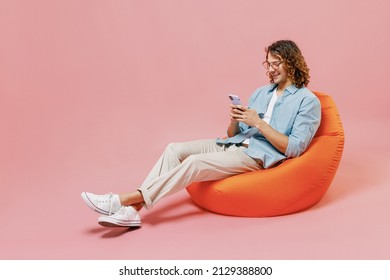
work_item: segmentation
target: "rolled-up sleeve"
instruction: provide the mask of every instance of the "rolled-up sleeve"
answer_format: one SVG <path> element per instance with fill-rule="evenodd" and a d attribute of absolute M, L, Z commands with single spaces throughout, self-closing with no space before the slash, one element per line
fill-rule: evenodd
<path fill-rule="evenodd" d="M 309 98 L 305 98 L 303 99 L 297 115 L 294 122 L 291 133 L 288 137 L 288 145 L 285 154 L 286 157 L 291 158 L 297 157 L 301 155 L 307 148 L 312 140 L 320 124 L 321 118 L 321 106 L 318 98 L 314 96 L 315 97 Z"/>

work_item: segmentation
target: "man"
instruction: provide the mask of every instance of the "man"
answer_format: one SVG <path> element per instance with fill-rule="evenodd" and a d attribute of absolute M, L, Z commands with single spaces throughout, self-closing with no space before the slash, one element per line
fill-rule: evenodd
<path fill-rule="evenodd" d="M 271 83 L 256 90 L 250 98 L 248 108 L 241 105 L 231 105 L 230 114 L 231 118 L 227 131 L 227 138 L 214 140 L 201 140 L 182 143 L 170 143 L 143 183 L 137 190 L 128 193 L 99 195 L 83 192 L 82 197 L 89 207 L 104 215 L 98 218 L 98 223 L 104 226 L 124 226 L 128 227 L 141 226 L 141 220 L 138 212 L 144 205 L 148 210 L 155 205 L 160 199 L 183 189 L 194 182 L 216 180 L 242 173 L 274 167 L 286 159 L 297 157 L 305 151 L 315 134 L 320 124 L 321 110 L 318 98 L 306 88 L 309 81 L 309 70 L 299 48 L 293 41 L 283 40 L 274 43 L 266 48 L 266 60 L 263 64 L 266 69 Z"/>

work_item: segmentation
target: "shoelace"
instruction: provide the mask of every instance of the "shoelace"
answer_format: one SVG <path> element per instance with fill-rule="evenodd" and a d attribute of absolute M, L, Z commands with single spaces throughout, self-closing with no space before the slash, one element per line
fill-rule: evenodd
<path fill-rule="evenodd" d="M 113 193 L 109 193 L 109 214 L 107 215 L 111 216 L 113 213 L 113 200 L 112 198 L 114 194 Z"/>
<path fill-rule="evenodd" d="M 104 196 L 105 196 L 109 195 L 108 200 L 109 198 L 108 204 L 109 202 L 109 208 L 108 215 L 110 216 L 114 213 L 113 210 L 113 201 L 112 197 L 114 194 L 110 192 L 110 193 L 105 194 Z M 103 202 L 105 202 L 105 200 L 100 201 Z"/>

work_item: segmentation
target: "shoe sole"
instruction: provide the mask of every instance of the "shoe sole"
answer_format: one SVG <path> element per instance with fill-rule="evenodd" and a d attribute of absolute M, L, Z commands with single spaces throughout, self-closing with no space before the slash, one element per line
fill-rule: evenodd
<path fill-rule="evenodd" d="M 94 210 L 94 211 L 104 215 L 108 215 L 109 213 L 101 209 L 96 207 L 89 198 L 87 194 L 85 193 L 87 192 L 83 192 L 81 193 L 81 197 L 82 197 L 84 201 L 90 209 Z"/>
<path fill-rule="evenodd" d="M 139 221 L 123 222 L 115 220 L 110 221 L 106 220 L 107 221 L 98 221 L 98 224 L 105 227 L 141 227 L 141 222 Z"/>

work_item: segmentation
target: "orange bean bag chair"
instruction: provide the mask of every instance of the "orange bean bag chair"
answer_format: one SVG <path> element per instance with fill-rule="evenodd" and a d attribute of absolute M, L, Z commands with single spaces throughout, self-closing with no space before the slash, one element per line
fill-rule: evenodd
<path fill-rule="evenodd" d="M 331 97 L 325 94 L 314 92 L 320 101 L 322 115 L 320 127 L 308 148 L 300 157 L 289 159 L 276 167 L 268 169 L 240 174 L 221 180 L 194 183 L 187 187 L 187 191 L 194 202 L 201 207 L 216 213 L 228 215 L 248 217 L 266 217 L 290 214 L 306 209 L 316 204 L 323 196 L 329 187 L 334 177 L 341 159 L 344 146 L 344 133 L 342 123 L 335 104 Z"/>

